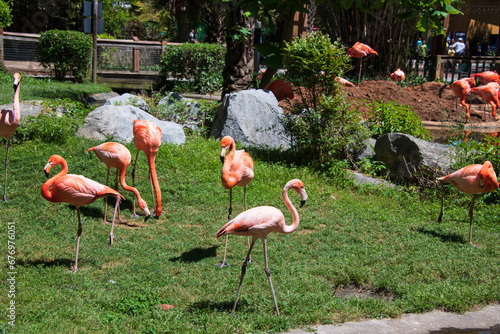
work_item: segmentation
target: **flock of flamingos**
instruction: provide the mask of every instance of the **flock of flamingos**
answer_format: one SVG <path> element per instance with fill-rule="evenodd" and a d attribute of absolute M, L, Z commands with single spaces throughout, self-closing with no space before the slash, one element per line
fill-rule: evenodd
<path fill-rule="evenodd" d="M 156 203 L 153 215 L 158 217 L 162 214 L 161 201 L 161 193 L 155 170 L 155 156 L 161 144 L 161 129 L 155 124 L 145 120 L 134 120 L 133 127 L 134 143 L 137 149 L 137 153 L 132 172 L 132 186 L 128 186 L 125 181 L 126 168 L 131 164 L 131 152 L 121 143 L 107 142 L 88 149 L 87 152 L 92 151 L 107 167 L 106 186 L 80 175 L 68 174 L 68 165 L 64 158 L 58 155 L 52 155 L 43 169 L 48 177 L 53 166 L 61 165 L 61 170 L 42 185 L 41 194 L 44 199 L 56 203 L 65 202 L 73 205 L 77 208 L 78 223 L 76 253 L 73 273 L 78 270 L 78 255 L 82 226 L 80 216 L 80 207 L 91 204 L 98 198 L 107 197 L 116 198 L 109 240 L 109 247 L 113 245 L 113 228 L 117 213 L 120 221 L 119 204 L 123 197 L 118 191 L 118 180 L 124 190 L 134 193 L 132 217 L 138 217 L 135 211 L 135 197 L 139 207 L 144 212 L 146 221 L 152 214 L 135 186 L 135 167 L 139 152 L 143 151 L 147 157 L 149 168 L 149 177 L 153 199 Z M 222 185 L 225 189 L 229 189 L 229 205 L 228 222 L 217 231 L 216 238 L 226 236 L 224 257 L 220 267 L 227 266 L 226 260 L 228 234 L 248 236 L 248 252 L 242 266 L 239 285 L 232 313 L 236 308 L 242 283 L 245 275 L 247 263 L 252 261 L 250 254 L 257 239 L 262 239 L 265 262 L 265 270 L 272 292 L 277 316 L 279 311 L 268 265 L 266 241 L 269 232 L 290 233 L 296 230 L 299 224 L 299 214 L 287 195 L 291 188 L 301 196 L 300 208 L 306 203 L 307 195 L 303 182 L 298 179 L 291 180 L 284 186 L 282 195 L 284 203 L 292 215 L 292 225 L 286 225 L 284 215 L 279 209 L 268 206 L 260 206 L 246 210 L 246 186 L 252 182 L 254 175 L 254 163 L 249 154 L 242 150 L 236 150 L 233 138 L 227 136 L 221 139 Z M 478 164 L 470 165 L 438 179 L 442 187 L 444 183 L 450 183 L 462 192 L 473 195 L 469 212 L 470 219 L 469 242 L 471 242 L 472 234 L 473 204 L 476 194 L 497 190 L 499 186 L 492 163 L 487 161 L 482 165 Z M 12 110 L 1 110 L 0 127 L 0 136 L 7 139 L 7 150 L 5 164 L 5 177 L 3 201 L 7 201 L 7 170 L 10 141 L 20 121 L 20 112 L 19 95 L 21 76 L 17 72 L 14 76 L 14 102 Z M 484 86 L 474 87 L 474 78 L 461 79 L 450 85 L 454 92 L 460 96 L 469 116 L 468 108 L 464 101 L 467 93 L 474 91 L 479 94 L 496 88 L 498 96 L 498 84 L 500 80 L 496 73 L 496 81 L 487 81 L 494 77 L 491 73 L 473 74 Z M 245 211 L 232 220 L 232 189 L 236 186 L 243 186 Z M 360 77 L 362 57 L 377 53 L 367 45 L 358 42 L 347 51 L 348 55 L 360 58 Z M 110 168 L 116 168 L 115 190 L 108 186 Z M 398 81 L 404 80 L 404 73 L 399 69 L 391 74 L 391 79 Z M 441 201 L 441 209 L 438 220 L 442 221 L 443 211 L 443 195 Z M 341 83 L 354 86 L 344 79 L 338 78 Z M 107 201 L 105 202 L 104 223 L 106 222 Z M 497 95 L 495 104 L 500 108 Z M 493 103 L 493 117 L 495 112 Z"/>

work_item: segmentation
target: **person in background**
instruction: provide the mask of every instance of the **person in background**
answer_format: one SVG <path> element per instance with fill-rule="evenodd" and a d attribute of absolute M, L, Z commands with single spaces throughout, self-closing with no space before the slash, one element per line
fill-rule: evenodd
<path fill-rule="evenodd" d="M 189 34 L 189 42 L 192 43 L 197 43 L 195 30 L 193 29 L 192 28 Z"/>
<path fill-rule="evenodd" d="M 465 56 L 465 51 L 466 47 L 464 43 L 463 44 L 463 39 L 460 37 L 457 42 L 450 45 L 450 49 L 452 49 L 455 51 L 455 55 L 458 56 Z"/>

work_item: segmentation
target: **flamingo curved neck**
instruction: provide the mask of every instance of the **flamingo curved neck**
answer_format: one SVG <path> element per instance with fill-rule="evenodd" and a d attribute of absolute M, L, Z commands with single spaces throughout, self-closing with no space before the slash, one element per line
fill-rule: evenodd
<path fill-rule="evenodd" d="M 298 228 L 299 222 L 299 217 L 298 212 L 289 199 L 288 194 L 288 190 L 291 188 L 285 188 L 283 191 L 283 200 L 285 204 L 289 210 L 292 214 L 293 220 L 291 225 L 285 225 L 284 230 L 283 228 L 283 233 L 290 233 L 294 231 Z"/>
<path fill-rule="evenodd" d="M 124 169 L 120 170 L 120 174 L 119 178 L 121 186 L 127 191 L 134 193 L 138 199 L 139 200 L 141 200 L 142 199 L 137 189 L 131 186 L 128 186 L 125 181 L 125 177 L 126 171 L 127 170 Z"/>
<path fill-rule="evenodd" d="M 225 157 L 223 166 L 222 171 L 222 178 L 224 183 L 225 181 L 230 188 L 231 188 L 235 186 L 237 182 L 236 178 L 231 178 L 231 172 L 230 174 L 231 167 L 233 163 L 236 151 L 235 146 L 233 141 L 229 146 L 229 151 Z"/>
<path fill-rule="evenodd" d="M 51 201 L 52 199 L 52 194 L 50 190 L 51 187 L 57 179 L 66 175 L 67 175 L 68 170 L 68 166 L 66 162 L 62 161 L 58 163 L 62 166 L 61 171 L 51 178 L 46 181 L 42 186 L 41 190 L 42 198 L 43 196 L 46 200 Z"/>

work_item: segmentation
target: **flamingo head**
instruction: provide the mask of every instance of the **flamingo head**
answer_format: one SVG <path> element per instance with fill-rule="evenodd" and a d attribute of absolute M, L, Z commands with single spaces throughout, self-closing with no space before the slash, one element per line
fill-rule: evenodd
<path fill-rule="evenodd" d="M 483 190 L 483 192 L 488 192 L 496 190 L 499 186 L 494 169 L 491 162 L 490 161 L 486 161 L 478 175 L 480 182 L 480 186 Z"/>
<path fill-rule="evenodd" d="M 15 73 L 14 76 L 14 84 L 13 82 L 14 91 L 16 91 L 19 85 L 21 79 L 21 75 L 19 73 Z"/>
<path fill-rule="evenodd" d="M 300 206 L 298 207 L 301 207 L 306 203 L 308 196 L 303 183 L 302 181 L 298 179 L 294 179 L 294 180 L 289 181 L 285 187 L 285 189 L 293 188 L 300 196 L 301 198 Z"/>
<path fill-rule="evenodd" d="M 225 155 L 228 148 L 231 149 L 232 145 L 234 145 L 234 141 L 232 137 L 228 136 L 226 136 L 222 138 L 221 143 L 221 151 L 220 158 L 222 163 L 224 163 L 225 159 Z"/>
<path fill-rule="evenodd" d="M 44 168 L 44 171 L 47 178 L 49 177 L 50 169 L 55 166 L 61 164 L 65 159 L 58 155 L 52 155 L 49 159 L 47 163 Z"/>
<path fill-rule="evenodd" d="M 145 212 L 145 216 L 144 221 L 147 221 L 150 217 L 151 215 L 149 210 L 147 206 L 147 204 L 142 198 L 138 200 L 138 202 L 139 208 Z"/>

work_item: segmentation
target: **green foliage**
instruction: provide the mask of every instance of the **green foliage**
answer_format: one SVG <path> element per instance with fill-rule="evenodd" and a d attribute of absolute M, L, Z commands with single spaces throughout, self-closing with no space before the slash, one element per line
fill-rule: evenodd
<path fill-rule="evenodd" d="M 12 14 L 12 10 L 9 5 L 9 4 L 2 0 L 0 0 L 0 27 L 3 28 L 9 27 L 12 23 L 12 18 L 13 18 Z"/>
<path fill-rule="evenodd" d="M 223 79 L 222 76 L 222 71 L 224 67 L 225 49 L 222 45 L 199 43 L 194 44 L 168 45 L 161 57 L 161 72 L 168 78 L 173 78 L 175 83 L 180 83 L 185 86 L 185 90 L 202 93 L 212 93 L 222 88 Z"/>
<path fill-rule="evenodd" d="M 395 101 L 383 102 L 385 101 L 375 101 L 367 104 L 370 108 L 368 124 L 373 136 L 377 137 L 387 133 L 398 132 L 407 134 L 426 140 L 430 140 L 430 134 L 427 129 L 425 129 L 421 121 L 411 109 L 411 107 L 402 105 Z"/>
<path fill-rule="evenodd" d="M 368 136 L 367 130 L 360 124 L 361 116 L 356 110 L 351 110 L 348 106 L 338 83 L 334 78 L 342 76 L 344 70 L 348 68 L 349 59 L 340 43 L 336 42 L 332 45 L 328 37 L 318 32 L 314 32 L 305 38 L 296 38 L 290 43 L 286 43 L 283 53 L 284 62 L 287 70 L 284 76 L 295 88 L 295 98 L 289 108 L 290 113 L 284 118 L 284 124 L 287 134 L 293 138 L 293 149 L 297 154 L 297 158 L 303 161 L 310 161 L 318 166 L 328 170 L 335 160 L 347 159 L 353 161 L 355 157 L 364 146 L 363 142 Z"/>
<path fill-rule="evenodd" d="M 59 80 L 63 80 L 67 74 L 73 75 L 77 82 L 83 82 L 87 76 L 92 56 L 92 41 L 91 37 L 84 34 L 85 33 L 74 31 L 50 30 L 41 33 L 39 41 L 37 53 L 42 65 L 47 68 L 53 68 L 55 74 L 55 78 Z"/>
<path fill-rule="evenodd" d="M 428 81 L 425 77 L 421 76 L 416 73 L 411 73 L 406 75 L 405 76 L 405 80 L 401 82 L 400 83 L 403 88 L 409 87 L 412 86 L 418 86 L 424 83 L 428 82 Z"/>

